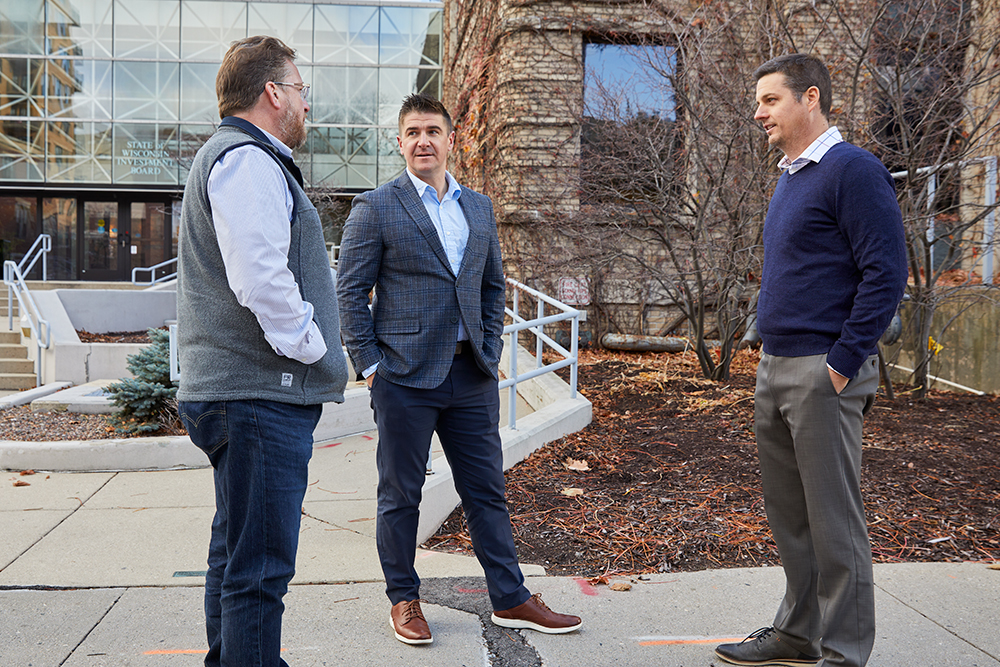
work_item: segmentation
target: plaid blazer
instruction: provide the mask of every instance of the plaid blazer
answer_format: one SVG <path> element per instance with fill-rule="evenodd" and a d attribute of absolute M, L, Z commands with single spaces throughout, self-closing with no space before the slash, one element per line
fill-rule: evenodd
<path fill-rule="evenodd" d="M 338 263 L 337 288 L 343 338 L 356 371 L 360 372 L 378 362 L 378 374 L 397 384 L 419 388 L 436 388 L 447 376 L 453 360 L 460 318 L 465 324 L 478 366 L 495 379 L 502 346 L 505 284 L 500 248 L 491 199 L 470 189 L 463 187 L 459 202 L 469 225 L 469 238 L 457 276 L 453 273 L 435 227 L 406 172 L 394 181 L 355 197 L 343 233 Z M 368 296 L 374 287 L 371 309 Z"/>

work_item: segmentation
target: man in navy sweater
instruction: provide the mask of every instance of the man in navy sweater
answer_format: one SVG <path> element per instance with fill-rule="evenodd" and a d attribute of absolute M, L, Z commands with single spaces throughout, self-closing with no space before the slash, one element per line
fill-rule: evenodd
<path fill-rule="evenodd" d="M 785 153 L 778 166 L 783 170 L 770 204 L 763 232 L 764 262 L 756 323 L 763 343 L 755 396 L 755 428 L 767 516 L 786 575 L 786 591 L 772 626 L 758 630 L 741 643 L 718 645 L 715 654 L 730 664 L 766 666 L 809 665 L 863 667 L 871 654 L 875 631 L 872 561 L 860 484 L 862 423 L 878 388 L 877 345 L 902 296 L 907 278 L 905 237 L 892 178 L 880 161 L 868 152 L 843 141 L 836 126 L 830 126 L 831 78 L 823 62 L 800 53 L 772 59 L 756 70 L 757 119 L 767 133 L 769 144 Z"/>

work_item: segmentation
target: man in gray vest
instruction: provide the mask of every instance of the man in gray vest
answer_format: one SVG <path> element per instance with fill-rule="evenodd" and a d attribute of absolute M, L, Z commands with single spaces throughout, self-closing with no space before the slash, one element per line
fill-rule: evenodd
<path fill-rule="evenodd" d="M 209 547 L 205 607 L 208 642 L 207 666 L 274 667 L 286 665 L 280 657 L 282 600 L 294 572 L 301 512 L 314 433 L 324 402 L 342 402 L 348 372 L 340 344 L 338 306 L 320 220 L 303 189 L 301 173 L 292 161 L 291 150 L 304 143 L 308 89 L 293 61 L 296 53 L 276 38 L 259 36 L 236 41 L 225 55 L 216 80 L 221 125 L 195 156 L 185 189 L 179 245 L 178 326 L 180 380 L 178 409 L 193 442 L 207 454 L 214 468 L 216 508 Z"/>

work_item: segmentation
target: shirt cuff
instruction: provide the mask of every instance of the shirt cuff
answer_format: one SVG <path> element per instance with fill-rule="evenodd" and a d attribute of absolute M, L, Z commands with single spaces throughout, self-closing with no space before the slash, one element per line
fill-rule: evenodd
<path fill-rule="evenodd" d="M 366 369 L 362 371 L 362 374 L 365 379 L 369 378 L 373 374 L 375 373 L 378 367 L 378 362 L 377 362 Z"/>

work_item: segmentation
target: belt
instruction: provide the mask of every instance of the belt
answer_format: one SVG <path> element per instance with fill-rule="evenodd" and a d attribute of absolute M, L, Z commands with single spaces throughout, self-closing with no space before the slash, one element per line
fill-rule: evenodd
<path fill-rule="evenodd" d="M 462 341 L 457 341 L 455 349 L 455 356 L 470 352 L 469 341 L 465 340 L 460 340 Z"/>

